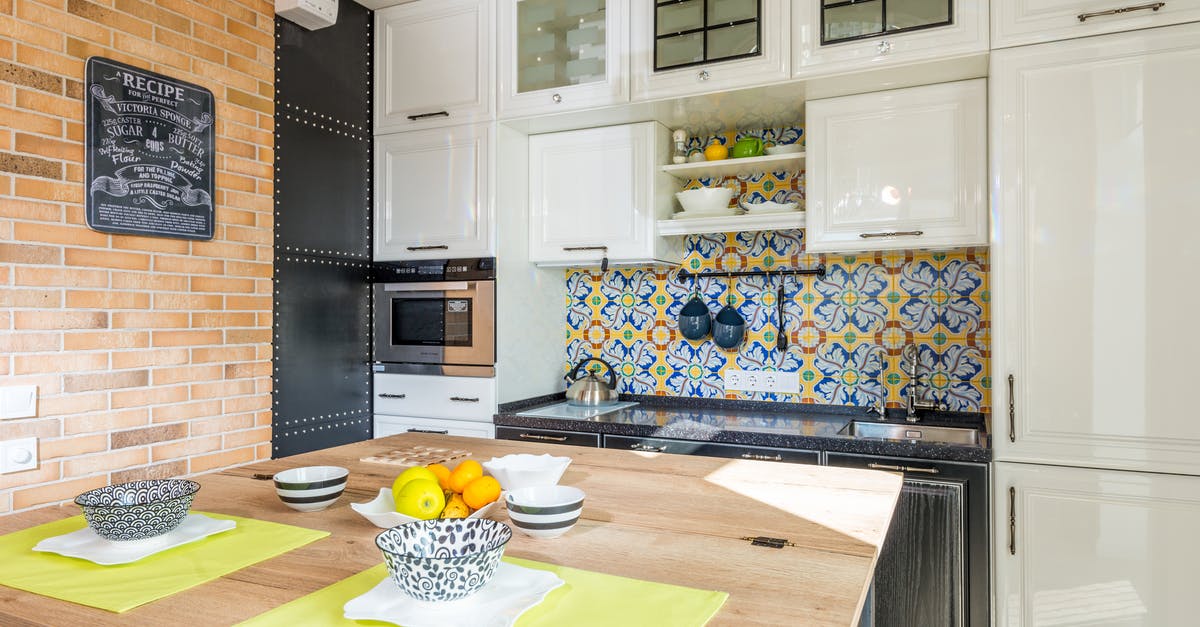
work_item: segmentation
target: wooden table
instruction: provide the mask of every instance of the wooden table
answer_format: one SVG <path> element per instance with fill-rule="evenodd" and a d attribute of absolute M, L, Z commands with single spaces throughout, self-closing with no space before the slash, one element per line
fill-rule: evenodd
<path fill-rule="evenodd" d="M 556 539 L 533 539 L 516 531 L 505 554 L 629 577 L 728 592 L 730 597 L 711 625 L 855 625 L 901 486 L 902 476 L 885 472 L 743 460 L 734 460 L 420 434 L 404 434 L 246 466 L 197 477 L 202 486 L 193 508 L 331 531 L 332 536 L 181 593 L 118 615 L 0 586 L 0 624 L 10 627 L 27 624 L 226 625 L 243 620 L 353 575 L 383 561 L 373 539 L 380 531 L 350 509 L 349 502 L 368 502 L 402 470 L 398 467 L 357 461 L 363 457 L 419 444 L 469 450 L 478 461 L 511 453 L 550 453 L 574 458 L 560 483 L 580 487 L 587 495 L 581 520 L 568 534 Z M 253 475 L 306 465 L 342 465 L 351 471 L 346 493 L 333 507 L 318 513 L 299 513 L 282 505 L 270 481 L 255 480 Z M 0 517 L 0 533 L 7 533 L 79 513 L 72 505 Z M 744 536 L 783 537 L 796 545 L 780 549 L 750 545 Z M 506 520 L 502 509 L 495 517 Z"/>

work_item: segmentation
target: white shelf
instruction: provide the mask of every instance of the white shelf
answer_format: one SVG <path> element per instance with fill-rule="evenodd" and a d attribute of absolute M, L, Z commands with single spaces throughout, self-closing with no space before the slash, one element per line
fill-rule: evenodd
<path fill-rule="evenodd" d="M 708 218 L 684 219 L 680 220 L 670 219 L 656 221 L 659 236 L 665 236 L 730 232 L 779 230 L 804 228 L 805 223 L 805 212 L 801 211 L 763 215 L 748 214 Z"/>
<path fill-rule="evenodd" d="M 673 164 L 662 166 L 662 171 L 680 179 L 687 180 L 702 178 L 714 178 L 775 171 L 791 171 L 800 169 L 805 161 L 805 152 L 741 158 L 731 158 L 718 161 L 708 161 L 680 164 Z"/>

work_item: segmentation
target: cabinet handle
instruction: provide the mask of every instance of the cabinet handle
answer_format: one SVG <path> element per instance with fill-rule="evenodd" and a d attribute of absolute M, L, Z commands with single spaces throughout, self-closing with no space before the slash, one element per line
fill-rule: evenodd
<path fill-rule="evenodd" d="M 1015 514 L 1016 498 L 1015 487 L 1009 486 L 1008 516 L 1008 546 L 1010 555 L 1016 555 L 1016 519 Z"/>
<path fill-rule="evenodd" d="M 467 402 L 476 403 L 480 401 L 479 397 L 470 398 L 466 397 L 459 397 L 455 396 L 448 399 L 455 402 Z"/>
<path fill-rule="evenodd" d="M 761 455 L 749 453 L 744 453 L 740 456 L 744 459 L 748 459 L 768 461 L 782 461 L 782 456 L 778 454 L 772 456 L 766 455 Z"/>
<path fill-rule="evenodd" d="M 1082 13 L 1077 16 L 1080 23 L 1090 18 L 1097 17 L 1114 15 L 1143 10 L 1151 10 L 1156 12 L 1165 6 L 1166 2 L 1154 2 L 1144 4 L 1086 13 Z"/>
<path fill-rule="evenodd" d="M 442 111 L 432 112 L 406 116 L 411 121 L 415 121 L 437 117 L 450 117 L 449 111 Z"/>
<path fill-rule="evenodd" d="M 877 46 L 877 54 L 882 55 L 890 53 L 892 49 L 892 43 L 888 41 L 884 40 L 879 42 Z"/>
<path fill-rule="evenodd" d="M 1015 412 L 1014 389 L 1014 375 L 1010 374 L 1007 379 L 1008 389 L 1008 398 L 1009 438 L 1010 442 L 1015 442 L 1016 433 L 1015 432 Z"/>
<path fill-rule="evenodd" d="M 666 452 L 667 446 L 656 447 L 643 443 L 639 442 L 633 444 L 630 448 L 635 451 L 654 452 Z"/>
<path fill-rule="evenodd" d="M 920 230 L 915 230 L 913 231 L 887 232 L 867 233 L 861 233 L 859 236 L 864 239 L 873 238 L 907 236 L 912 236 L 917 237 L 921 236 L 925 233 Z"/>
<path fill-rule="evenodd" d="M 405 248 L 410 251 L 437 250 L 444 250 L 448 249 L 448 245 L 426 245 L 422 246 L 409 246 Z"/>
<path fill-rule="evenodd" d="M 892 465 L 876 463 L 869 463 L 868 467 L 873 469 L 903 472 L 932 474 L 933 475 L 940 474 L 940 470 L 932 467 L 919 467 Z"/>
<path fill-rule="evenodd" d="M 406 394 L 379 393 L 377 397 L 388 399 L 406 399 Z"/>
<path fill-rule="evenodd" d="M 407 429 L 407 433 L 420 433 L 439 434 L 448 435 L 448 430 L 434 430 L 426 429 L 411 428 Z"/>
<path fill-rule="evenodd" d="M 562 96 L 560 94 L 556 93 L 552 95 L 552 101 L 556 104 L 561 104 L 563 100 Z"/>
<path fill-rule="evenodd" d="M 706 70 L 701 70 L 698 74 L 698 79 L 701 81 L 707 81 L 711 79 L 711 74 Z"/>
<path fill-rule="evenodd" d="M 519 438 L 524 439 L 544 441 L 565 442 L 568 438 L 565 436 L 558 436 L 560 437 L 525 433 L 523 433 L 518 435 Z"/>

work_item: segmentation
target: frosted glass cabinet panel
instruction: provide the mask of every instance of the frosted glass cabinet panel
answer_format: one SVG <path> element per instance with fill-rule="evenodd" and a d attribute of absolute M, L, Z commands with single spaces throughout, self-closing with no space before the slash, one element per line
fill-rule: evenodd
<path fill-rule="evenodd" d="M 1200 23 L 999 50 L 992 57 L 992 139 L 997 223 L 992 246 L 995 341 L 994 365 L 995 449 L 996 459 L 1200 475 L 1200 429 L 1196 399 L 1200 335 L 1192 328 L 1200 302 L 1195 273 L 1200 263 L 1200 213 L 1196 208 L 1196 152 L 1200 131 L 1195 105 L 1200 92 Z"/>

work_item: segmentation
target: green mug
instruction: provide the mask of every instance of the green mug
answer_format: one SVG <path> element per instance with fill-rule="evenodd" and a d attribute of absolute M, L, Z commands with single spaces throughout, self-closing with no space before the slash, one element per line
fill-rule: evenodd
<path fill-rule="evenodd" d="M 754 137 L 743 137 L 736 142 L 731 151 L 731 157 L 738 158 L 761 156 L 764 151 L 763 143 L 761 139 Z"/>

